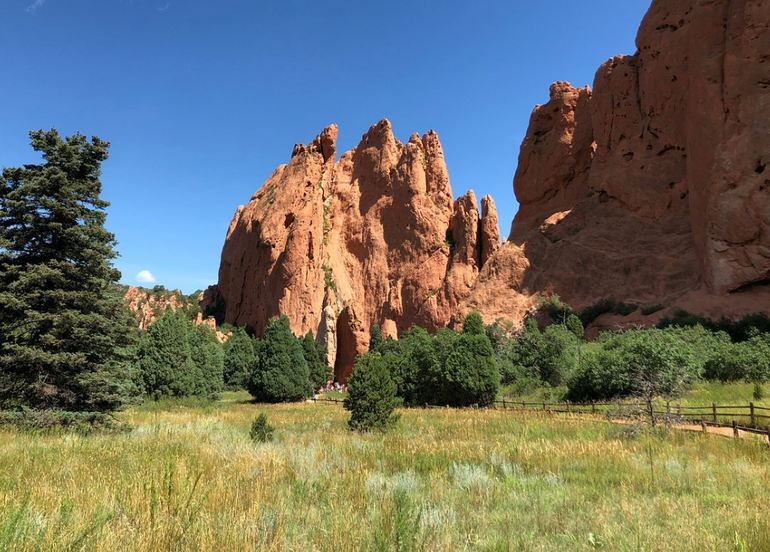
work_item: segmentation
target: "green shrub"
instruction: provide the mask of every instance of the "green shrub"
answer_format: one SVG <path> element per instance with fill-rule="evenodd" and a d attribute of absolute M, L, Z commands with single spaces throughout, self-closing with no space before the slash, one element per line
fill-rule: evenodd
<path fill-rule="evenodd" d="M 464 332 L 452 342 L 449 348 L 449 353 L 443 362 L 439 359 L 434 366 L 431 382 L 435 392 L 432 403 L 453 406 L 487 406 L 494 403 L 500 384 L 500 373 L 491 343 L 482 328 L 480 334 L 475 323 L 472 319 L 470 324 L 463 325 L 471 331 Z"/>
<path fill-rule="evenodd" d="M 272 441 L 274 432 L 274 427 L 269 424 L 268 419 L 265 413 L 260 413 L 253 422 L 250 429 L 250 437 L 253 442 L 258 443 L 264 443 Z"/>
<path fill-rule="evenodd" d="M 196 390 L 194 394 L 214 397 L 224 389 L 224 381 L 223 377 L 224 367 L 224 351 L 213 330 L 204 324 L 196 326 L 188 324 L 191 356 L 196 368 L 196 380 L 195 384 Z"/>
<path fill-rule="evenodd" d="M 764 382 L 770 380 L 770 334 L 761 334 L 742 342 L 722 344 L 705 364 L 704 375 L 707 379 L 718 380 L 724 382 L 745 381 L 754 382 Z"/>
<path fill-rule="evenodd" d="M 424 328 L 414 327 L 402 335 L 398 342 L 398 351 L 388 351 L 383 355 L 383 359 L 388 367 L 397 389 L 397 393 L 407 405 L 422 405 L 431 403 L 434 392 L 432 378 L 435 367 L 438 362 L 433 339 Z"/>
<path fill-rule="evenodd" d="M 565 325 L 567 329 L 571 332 L 579 339 L 583 339 L 585 334 L 585 330 L 582 322 L 578 316 L 573 313 L 566 318 Z"/>
<path fill-rule="evenodd" d="M 578 368 L 568 380 L 568 399 L 578 402 L 636 396 L 648 400 L 656 396 L 677 397 L 700 375 L 699 371 L 701 367 L 693 353 L 690 345 L 674 332 L 652 329 L 648 330 L 632 330 L 625 332 L 604 335 L 596 346 L 585 351 Z"/>
<path fill-rule="evenodd" d="M 575 370 L 580 351 L 581 341 L 576 334 L 583 330 L 580 321 L 571 314 L 565 320 L 573 326 L 572 330 L 565 325 L 555 324 L 549 326 L 542 332 L 533 318 L 527 320 L 520 335 L 509 343 L 507 349 L 498 355 L 502 382 L 506 384 L 514 384 L 519 379 L 526 380 L 526 386 L 530 387 L 533 378 L 553 386 L 562 385 L 570 373 Z"/>
<path fill-rule="evenodd" d="M 370 333 L 369 352 L 376 352 L 382 343 L 383 341 L 383 337 L 381 329 L 379 325 L 376 324 L 371 327 Z"/>
<path fill-rule="evenodd" d="M 149 328 L 142 339 L 137 352 L 138 375 L 140 387 L 152 398 L 188 396 L 206 396 L 219 392 L 223 387 L 223 369 L 224 359 L 221 347 L 210 328 L 196 328 L 193 323 L 179 314 L 169 310 Z"/>
<path fill-rule="evenodd" d="M 537 308 L 538 312 L 546 314 L 550 319 L 552 323 L 561 324 L 565 324 L 567 318 L 574 314 L 572 307 L 563 301 L 558 295 L 554 294 L 547 297 L 540 297 L 539 299 Z"/>
<path fill-rule="evenodd" d="M 349 422 L 349 427 L 356 431 L 385 431 L 397 421 L 394 411 L 399 404 L 396 385 L 390 375 L 387 365 L 379 353 L 370 353 L 358 358 L 348 382 L 348 395 L 344 402 L 344 407 L 352 413 Z"/>
<path fill-rule="evenodd" d="M 257 345 L 257 358 L 247 383 L 247 388 L 257 401 L 274 403 L 281 402 L 299 401 L 308 397 L 312 394 L 308 364 L 305 359 L 302 344 L 293 334 L 286 315 L 269 321 L 262 338 Z"/>
<path fill-rule="evenodd" d="M 760 383 L 755 383 L 754 385 L 753 392 L 752 396 L 755 401 L 760 401 L 764 399 L 765 397 L 764 389 Z"/>
<path fill-rule="evenodd" d="M 478 312 L 472 311 L 467 314 L 463 322 L 463 326 L 462 333 L 469 335 L 486 335 L 486 333 L 482 317 Z"/>
<path fill-rule="evenodd" d="M 224 345 L 224 368 L 223 373 L 225 386 L 230 389 L 240 389 L 245 388 L 251 371 L 257 360 L 256 353 L 256 342 L 253 338 L 249 336 L 243 328 L 237 328 L 232 331 L 232 335 Z"/>
<path fill-rule="evenodd" d="M 580 351 L 580 340 L 567 327 L 560 325 L 553 325 L 546 328 L 543 334 L 537 365 L 537 370 L 541 380 L 554 387 L 562 385 L 572 372 L 576 369 Z"/>

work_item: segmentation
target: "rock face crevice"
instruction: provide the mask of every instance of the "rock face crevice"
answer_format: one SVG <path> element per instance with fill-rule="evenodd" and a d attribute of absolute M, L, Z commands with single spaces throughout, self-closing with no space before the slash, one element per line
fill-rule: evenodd
<path fill-rule="evenodd" d="M 295 146 L 289 164 L 280 166 L 246 205 L 238 208 L 228 231 L 222 254 L 218 285 L 207 291 L 204 303 L 224 307 L 224 321 L 252 328 L 259 335 L 270 318 L 286 313 L 296 334 L 312 331 L 326 346 L 338 379 L 345 380 L 357 355 L 367 349 L 371 325 L 378 324 L 392 337 L 416 324 L 434 330 L 447 325 L 460 302 L 467 297 L 483 264 L 500 247 L 496 210 L 492 198 L 483 198 L 481 214 L 473 191 L 454 201 L 441 145 L 437 133 L 413 134 L 405 145 L 394 137 L 390 121 L 384 120 L 370 128 L 356 148 L 335 159 L 337 128 L 331 125 L 309 144 Z"/>

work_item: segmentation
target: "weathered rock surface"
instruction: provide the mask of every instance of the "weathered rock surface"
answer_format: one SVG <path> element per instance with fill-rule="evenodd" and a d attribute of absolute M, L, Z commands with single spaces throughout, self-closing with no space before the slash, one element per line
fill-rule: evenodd
<path fill-rule="evenodd" d="M 412 136 L 405 145 L 394 137 L 390 123 L 386 119 L 371 127 L 356 148 L 335 159 L 337 126 L 330 126 L 310 144 L 295 146 L 290 162 L 279 167 L 245 206 L 239 208 L 230 226 L 223 249 L 218 286 L 207 291 L 204 306 L 219 306 L 227 322 L 251 327 L 259 335 L 270 318 L 286 313 L 296 334 L 312 331 L 326 346 L 338 378 L 345 380 L 357 355 L 368 348 L 370 326 L 379 323 L 386 335 L 394 336 L 416 324 L 434 330 L 447 324 L 461 301 L 470 293 L 482 264 L 499 246 L 495 204 L 485 197 L 482 218 L 472 191 L 454 202 L 441 144 L 436 132 Z"/>
<path fill-rule="evenodd" d="M 129 286 L 124 295 L 124 302 L 136 320 L 140 330 L 146 330 L 168 310 L 175 312 L 179 309 L 189 309 L 193 313 L 198 307 L 198 303 L 203 297 L 192 298 L 183 294 L 181 291 L 160 289 L 152 290 L 139 287 Z M 218 340 L 223 343 L 229 339 L 230 334 L 219 330 L 213 317 L 206 317 L 199 311 L 193 321 L 197 325 L 206 325 L 214 332 Z"/>
<path fill-rule="evenodd" d="M 521 206 L 508 238 L 519 250 L 506 250 L 507 260 L 492 258 L 486 266 L 511 264 L 497 283 L 526 295 L 555 292 L 578 308 L 608 297 L 635 303 L 663 303 L 722 316 L 770 309 L 766 292 L 770 278 L 770 4 L 761 0 L 654 0 L 639 30 L 636 55 L 611 58 L 597 72 L 593 90 L 562 82 L 552 85 L 549 103 L 535 108 L 520 154 L 514 189 Z M 500 310 L 494 295 L 484 302 L 481 289 L 467 300 L 483 312 Z M 495 287 L 493 274 L 482 274 L 478 281 Z"/>
<path fill-rule="evenodd" d="M 171 291 L 155 291 L 138 287 L 129 286 L 124 296 L 124 302 L 136 320 L 138 325 L 141 330 L 147 330 L 157 319 L 161 317 L 166 310 L 170 309 L 173 311 L 188 306 L 187 297 L 177 290 Z"/>

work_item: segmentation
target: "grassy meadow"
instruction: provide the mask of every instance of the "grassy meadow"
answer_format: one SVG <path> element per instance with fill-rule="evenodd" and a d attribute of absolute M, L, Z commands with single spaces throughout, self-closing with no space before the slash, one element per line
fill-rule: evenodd
<path fill-rule="evenodd" d="M 133 429 L 116 435 L 36 434 L 0 431 L 0 550 L 543 550 L 770 551 L 770 450 L 766 445 L 692 433 L 641 430 L 592 420 L 514 412 L 434 409 L 402 411 L 399 426 L 390 434 L 357 435 L 346 430 L 347 413 L 337 404 L 254 405 L 242 394 L 228 394 L 217 403 L 171 401 L 147 404 L 119 414 Z M 276 429 L 275 441 L 267 444 L 252 444 L 247 433 L 251 422 L 259 412 L 266 412 Z"/>

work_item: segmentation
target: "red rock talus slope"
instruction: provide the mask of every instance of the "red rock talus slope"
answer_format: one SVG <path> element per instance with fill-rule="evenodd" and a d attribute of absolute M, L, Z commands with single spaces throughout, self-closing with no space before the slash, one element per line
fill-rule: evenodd
<path fill-rule="evenodd" d="M 492 198 L 483 198 L 481 217 L 473 191 L 454 202 L 441 146 L 437 134 L 413 135 L 405 145 L 394 137 L 390 123 L 385 120 L 370 128 L 356 148 L 335 159 L 337 128 L 332 125 L 308 145 L 296 146 L 289 164 L 280 166 L 246 205 L 238 209 L 230 226 L 222 253 L 218 285 L 207 292 L 204 304 L 223 307 L 226 322 L 252 327 L 259 335 L 270 317 L 286 313 L 296 334 L 311 331 L 327 344 L 338 378 L 346 379 L 356 355 L 367 349 L 371 325 L 380 323 L 386 335 L 394 335 L 416 324 L 432 330 L 445 326 L 473 287 L 482 264 L 500 247 L 496 212 Z"/>
<path fill-rule="evenodd" d="M 768 286 L 770 275 L 770 2 L 763 0 L 654 0 L 637 37 L 638 54 L 610 59 L 597 72 L 593 90 L 556 82 L 551 88 L 550 102 L 535 109 L 523 144 L 513 188 L 521 205 L 501 257 L 490 261 L 478 281 L 502 292 L 476 291 L 467 301 L 484 312 L 501 310 L 501 301 L 512 310 L 522 301 L 518 294 L 554 291 L 576 306 L 584 306 L 606 297 L 635 302 L 681 306 L 713 316 L 770 309 Z"/>

